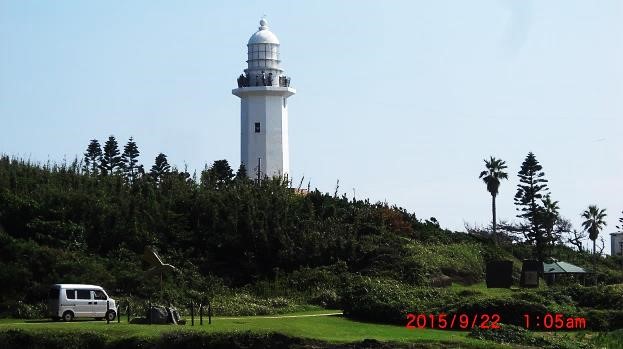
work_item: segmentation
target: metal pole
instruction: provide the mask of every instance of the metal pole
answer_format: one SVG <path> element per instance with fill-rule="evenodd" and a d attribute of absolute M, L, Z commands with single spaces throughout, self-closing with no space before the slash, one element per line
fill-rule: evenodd
<path fill-rule="evenodd" d="M 200 324 L 202 327 L 203 323 L 203 304 L 201 303 L 200 302 L 199 307 Z"/>
<path fill-rule="evenodd" d="M 119 305 L 117 308 L 118 313 L 117 315 L 117 319 L 118 323 L 120 323 L 121 313 L 120 309 L 122 308 Z"/>
<path fill-rule="evenodd" d="M 151 300 L 149 300 L 148 317 L 149 325 L 153 324 L 152 323 L 152 307 Z"/>
<path fill-rule="evenodd" d="M 106 319 L 108 325 L 110 322 L 109 314 L 110 308 L 110 304 L 108 300 L 107 299 L 106 305 L 107 303 L 107 306 Z"/>
<path fill-rule="evenodd" d="M 126 310 L 127 314 L 127 321 L 129 325 L 130 322 L 130 303 L 128 302 Z"/>

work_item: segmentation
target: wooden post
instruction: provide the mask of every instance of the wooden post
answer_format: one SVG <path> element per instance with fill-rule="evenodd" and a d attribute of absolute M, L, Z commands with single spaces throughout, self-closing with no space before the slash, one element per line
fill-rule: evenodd
<path fill-rule="evenodd" d="M 212 318 L 212 314 L 211 301 L 208 301 L 208 324 L 211 324 L 212 323 L 211 318 Z"/>
<path fill-rule="evenodd" d="M 121 313 L 120 309 L 121 309 L 120 305 L 118 305 L 117 308 L 117 319 L 118 323 L 120 323 Z"/>
<path fill-rule="evenodd" d="M 106 317 L 107 324 L 109 324 L 110 323 L 109 316 L 108 316 L 110 308 L 110 304 L 108 300 L 107 299 L 106 305 L 107 303 L 107 311 L 105 315 Z"/>
<path fill-rule="evenodd" d="M 203 305 L 201 302 L 199 305 L 199 313 L 200 321 L 200 325 L 203 326 Z"/>
<path fill-rule="evenodd" d="M 194 302 L 191 301 L 190 307 L 191 313 L 191 326 L 194 326 Z"/>
<path fill-rule="evenodd" d="M 151 300 L 149 300 L 148 306 L 149 304 L 148 313 L 148 322 L 150 326 L 152 323 L 152 307 Z"/>
<path fill-rule="evenodd" d="M 129 325 L 130 322 L 130 304 L 129 301 L 126 308 L 127 316 L 127 321 Z"/>

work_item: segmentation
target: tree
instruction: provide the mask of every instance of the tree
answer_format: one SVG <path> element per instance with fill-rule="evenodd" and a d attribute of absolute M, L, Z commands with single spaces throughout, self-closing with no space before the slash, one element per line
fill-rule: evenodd
<path fill-rule="evenodd" d="M 218 184 L 219 183 L 226 183 L 232 180 L 234 176 L 233 171 L 230 166 L 227 160 L 218 160 L 213 163 L 213 165 L 211 169 Z"/>
<path fill-rule="evenodd" d="M 114 136 L 112 134 L 106 142 L 103 149 L 103 153 L 100 168 L 102 172 L 102 175 L 112 175 L 120 172 L 122 168 L 122 162 L 119 149 L 118 148 L 118 144 Z"/>
<path fill-rule="evenodd" d="M 165 174 L 169 173 L 172 167 L 168 163 L 166 155 L 160 152 L 155 159 L 155 163 L 152 167 L 150 171 L 150 176 L 157 182 L 159 182 Z"/>
<path fill-rule="evenodd" d="M 90 140 L 90 142 L 84 155 L 85 167 L 84 167 L 86 172 L 94 175 L 98 174 L 102 158 L 102 150 L 100 145 L 97 139 Z"/>
<path fill-rule="evenodd" d="M 589 235 L 589 239 L 593 241 L 593 254 L 595 254 L 596 250 L 595 242 L 600 232 L 607 224 L 604 218 L 608 215 L 605 213 L 606 209 L 600 209 L 595 205 L 590 205 L 587 210 L 582 213 L 581 217 L 586 220 L 582 223 L 583 228 L 587 231 Z"/>
<path fill-rule="evenodd" d="M 496 197 L 498 193 L 501 179 L 508 179 L 508 175 L 504 171 L 507 167 L 504 160 L 497 159 L 491 156 L 489 160 L 484 159 L 486 170 L 481 172 L 479 176 L 487 186 L 487 190 L 490 192 L 492 199 L 492 224 L 494 241 L 497 245 L 496 224 Z"/>
<path fill-rule="evenodd" d="M 216 160 L 211 167 L 204 169 L 201 174 L 201 182 L 203 186 L 217 189 L 222 187 L 228 183 L 232 180 L 234 176 L 233 171 L 230 166 L 227 160 Z"/>
<path fill-rule="evenodd" d="M 603 251 L 605 247 L 605 239 L 602 237 L 600 237 L 601 247 L 600 245 L 598 255 L 602 255 L 603 253 Z"/>
<path fill-rule="evenodd" d="M 240 181 L 242 181 L 248 179 L 247 175 L 247 171 L 246 168 L 243 163 L 241 163 L 237 171 L 235 176 L 235 180 Z"/>
<path fill-rule="evenodd" d="M 136 143 L 134 142 L 133 137 L 130 137 L 129 141 L 124 147 L 124 151 L 121 157 L 124 171 L 126 177 L 130 183 L 133 183 L 135 179 L 139 172 L 138 157 L 140 154 Z"/>
<path fill-rule="evenodd" d="M 548 188 L 546 183 L 548 182 L 544 177 L 545 175 L 539 163 L 531 151 L 524 161 L 518 174 L 520 181 L 517 192 L 514 199 L 517 210 L 521 212 L 517 217 L 522 218 L 528 221 L 530 229 L 527 235 L 530 242 L 535 243 L 535 255 L 541 262 L 544 258 L 545 246 L 546 245 L 545 230 L 542 224 L 543 208 L 542 203 L 538 202 L 547 194 Z"/>
<path fill-rule="evenodd" d="M 567 242 L 573 245 L 577 248 L 579 252 L 583 252 L 583 241 L 587 236 L 584 232 L 573 229 L 572 232 L 569 232 L 567 238 Z"/>
<path fill-rule="evenodd" d="M 548 193 L 541 201 L 542 202 L 542 206 L 538 213 L 538 219 L 540 224 L 543 228 L 545 233 L 546 243 L 549 244 L 553 244 L 557 239 L 553 234 L 554 230 L 559 218 L 559 210 L 558 201 L 553 201 Z"/>

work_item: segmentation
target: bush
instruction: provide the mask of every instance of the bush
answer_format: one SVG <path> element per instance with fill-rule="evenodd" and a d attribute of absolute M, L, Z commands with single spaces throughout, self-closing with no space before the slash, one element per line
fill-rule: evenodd
<path fill-rule="evenodd" d="M 36 332 L 31 332 L 18 329 L 9 329 L 0 331 L 0 348 L 19 348 L 24 349 L 35 348 L 58 349 L 104 349 L 106 344 L 106 339 L 102 334 L 93 331 L 65 332 L 50 331 Z"/>
<path fill-rule="evenodd" d="M 89 331 L 75 331 L 60 334 L 55 331 L 36 332 L 10 329 L 11 330 L 0 330 L 0 349 L 18 348 L 23 349 L 54 349 L 58 348 L 77 349 L 128 349 L 132 348 L 149 349 L 224 349 L 261 348 L 273 349 L 302 348 L 333 349 L 347 348 L 358 349 L 413 348 L 411 344 L 385 343 L 368 339 L 360 342 L 345 344 L 335 344 L 309 339 L 298 338 L 276 333 L 267 333 L 237 332 L 229 333 L 183 332 L 171 332 L 162 334 L 159 338 L 139 338 L 135 337 L 115 338 L 106 337 Z"/>
<path fill-rule="evenodd" d="M 588 328 L 601 331 L 608 330 L 623 329 L 623 310 L 588 310 L 583 314 L 586 319 L 586 323 Z"/>
<path fill-rule="evenodd" d="M 233 293 L 218 296 L 212 302 L 212 308 L 214 316 L 246 316 L 269 315 L 314 309 L 314 306 L 306 305 L 302 305 L 286 297 L 258 297 L 245 293 Z"/>
<path fill-rule="evenodd" d="M 7 317 L 23 319 L 37 319 L 47 317 L 47 309 L 46 305 L 42 303 L 32 304 L 28 304 L 21 301 L 11 301 L 0 304 L 0 317 Z"/>
<path fill-rule="evenodd" d="M 549 311 L 547 307 L 539 303 L 535 303 L 517 298 L 513 296 L 475 296 L 468 299 L 464 299 L 461 303 L 447 310 L 448 313 L 464 314 L 474 315 L 472 314 L 498 314 L 502 322 L 509 324 L 520 326 L 524 323 L 524 313 L 543 316 Z"/>
<path fill-rule="evenodd" d="M 429 282 L 430 275 L 437 275 L 441 273 L 450 277 L 454 280 L 470 284 L 483 280 L 485 263 L 481 253 L 482 246 L 474 243 L 453 243 L 444 245 L 440 244 L 412 244 L 408 246 L 410 254 L 404 261 L 405 264 L 413 264 L 419 267 L 420 277 L 425 282 Z"/>
<path fill-rule="evenodd" d="M 595 308 L 600 309 L 610 309 L 614 308 L 623 309 L 623 284 L 618 284 L 616 285 L 603 285 L 587 287 L 577 286 L 567 288 L 566 292 L 571 296 L 578 306 Z"/>
<path fill-rule="evenodd" d="M 543 347 L 546 341 L 541 338 L 536 338 L 527 330 L 518 326 L 506 324 L 500 324 L 500 328 L 495 330 L 487 329 L 482 329 L 478 327 L 472 329 L 468 336 L 477 339 L 494 341 L 500 343 L 510 343 Z"/>
<path fill-rule="evenodd" d="M 468 336 L 477 339 L 494 341 L 500 343 L 508 343 L 532 346 L 551 349 L 560 349 L 593 348 L 592 344 L 582 343 L 564 336 L 553 338 L 537 337 L 527 330 L 521 327 L 507 324 L 501 324 L 500 329 L 494 330 L 476 328 L 472 330 Z"/>
<path fill-rule="evenodd" d="M 310 299 L 310 303 L 316 305 L 326 308 L 341 308 L 341 303 L 342 305 L 341 299 L 336 291 L 331 289 L 322 290 L 322 291 Z"/>
<path fill-rule="evenodd" d="M 344 287 L 342 295 L 343 308 L 346 316 L 370 321 L 401 324 L 406 323 L 406 315 L 410 312 L 417 313 L 435 313 L 448 303 L 453 303 L 458 300 L 457 295 L 449 290 L 425 287 L 415 287 L 390 279 L 377 279 L 359 276 L 354 276 Z"/>

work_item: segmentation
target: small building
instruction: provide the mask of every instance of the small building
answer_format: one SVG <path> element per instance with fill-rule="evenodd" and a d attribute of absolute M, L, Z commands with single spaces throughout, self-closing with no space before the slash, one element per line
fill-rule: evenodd
<path fill-rule="evenodd" d="M 619 232 L 617 233 L 611 233 L 611 254 L 612 256 L 621 255 L 623 254 L 623 232 Z"/>
<path fill-rule="evenodd" d="M 559 261 L 555 259 L 552 259 L 548 261 L 543 263 L 543 275 L 545 280 L 548 285 L 555 283 L 557 279 L 559 279 L 562 277 L 566 279 L 572 278 L 576 278 L 580 281 L 585 282 L 585 276 L 590 273 L 583 268 L 563 261 Z"/>

